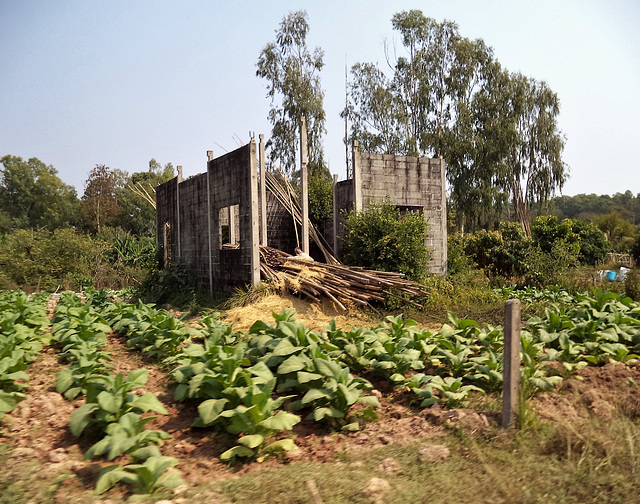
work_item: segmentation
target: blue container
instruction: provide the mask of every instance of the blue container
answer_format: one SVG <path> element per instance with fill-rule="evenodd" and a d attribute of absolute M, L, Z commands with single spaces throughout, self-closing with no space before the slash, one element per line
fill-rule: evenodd
<path fill-rule="evenodd" d="M 607 280 L 612 282 L 616 280 L 617 274 L 615 270 L 607 270 L 606 275 Z"/>

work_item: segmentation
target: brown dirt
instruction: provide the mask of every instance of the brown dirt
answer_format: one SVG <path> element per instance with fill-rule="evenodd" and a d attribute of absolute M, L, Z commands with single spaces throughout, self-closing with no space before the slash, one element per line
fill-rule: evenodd
<path fill-rule="evenodd" d="M 640 417 L 640 365 L 629 366 L 619 363 L 609 363 L 603 366 L 589 366 L 577 371 L 572 378 L 563 380 L 552 393 L 539 394 L 532 402 L 534 410 L 542 420 L 553 421 L 573 421 L 593 416 L 604 419 L 609 419 L 619 411 L 636 418 Z"/>

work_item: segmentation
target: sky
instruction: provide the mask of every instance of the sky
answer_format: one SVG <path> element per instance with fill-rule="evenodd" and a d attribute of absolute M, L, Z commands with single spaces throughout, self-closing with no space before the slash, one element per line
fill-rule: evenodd
<path fill-rule="evenodd" d="M 213 150 L 216 157 L 249 141 L 251 134 L 269 136 L 271 128 L 266 116 L 271 104 L 266 95 L 266 82 L 255 75 L 259 53 L 274 38 L 281 19 L 292 11 L 306 9 L 310 28 L 306 45 L 323 49 L 325 66 L 321 73 L 326 115 L 325 157 L 332 172 L 345 177 L 344 123 L 338 115 L 344 106 L 345 67 L 360 62 L 385 63 L 385 46 L 401 45 L 390 24 L 394 13 L 415 8 L 438 21 L 456 21 L 461 35 L 470 39 L 482 38 L 505 68 L 546 82 L 560 99 L 559 127 L 566 138 L 564 160 L 571 171 L 562 194 L 640 192 L 640 165 L 636 151 L 640 146 L 640 8 L 638 0 L 537 0 L 309 1 L 144 1 L 95 1 L 0 0 L 0 156 L 36 157 L 56 168 L 62 181 L 75 186 L 81 196 L 88 173 L 97 163 L 132 173 L 147 170 L 150 159 L 182 166 L 186 177 L 206 171 L 206 151 Z"/>

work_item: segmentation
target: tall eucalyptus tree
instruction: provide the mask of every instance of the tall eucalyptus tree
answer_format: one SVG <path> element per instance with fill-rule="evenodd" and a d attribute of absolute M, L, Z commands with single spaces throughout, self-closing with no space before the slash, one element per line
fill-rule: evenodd
<path fill-rule="evenodd" d="M 267 96 L 272 100 L 268 118 L 272 125 L 272 134 L 267 143 L 272 158 L 280 162 L 290 174 L 294 173 L 296 164 L 296 153 L 299 145 L 298 132 L 300 117 L 304 115 L 307 123 L 309 167 L 311 172 L 324 169 L 322 138 L 325 131 L 325 112 L 323 106 L 324 93 L 321 87 L 319 74 L 324 65 L 323 52 L 320 48 L 315 48 L 312 53 L 307 47 L 306 40 L 309 29 L 306 11 L 295 11 L 284 17 L 276 33 L 276 40 L 267 44 L 261 52 L 257 64 L 256 75 L 267 80 Z"/>

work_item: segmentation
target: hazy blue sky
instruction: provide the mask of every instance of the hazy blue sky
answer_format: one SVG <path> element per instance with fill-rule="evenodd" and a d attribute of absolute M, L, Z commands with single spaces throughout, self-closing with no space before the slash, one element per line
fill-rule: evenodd
<path fill-rule="evenodd" d="M 281 18 L 292 10 L 307 9 L 310 28 L 307 45 L 325 50 L 325 67 L 321 75 L 327 115 L 326 156 L 332 171 L 344 177 L 343 123 L 338 114 L 344 105 L 344 65 L 361 61 L 384 62 L 384 44 L 395 40 L 390 21 L 395 12 L 416 8 L 439 21 L 446 19 L 457 22 L 462 36 L 484 39 L 504 67 L 547 82 L 561 98 L 560 126 L 566 137 L 565 160 L 572 170 L 564 194 L 632 192 L 640 194 L 640 168 L 636 151 L 640 146 L 640 3 L 636 0 L 565 0 L 525 1 L 494 0 L 374 1 L 261 2 L 251 1 L 62 1 L 0 0 L 0 155 L 11 154 L 25 158 L 36 157 L 55 167 L 64 181 L 82 190 L 89 170 L 99 163 L 131 172 L 147 170 L 149 159 L 183 165 L 186 176 L 205 171 L 207 150 L 213 150 L 216 156 L 237 147 L 236 136 L 245 144 L 251 131 L 269 136 L 270 126 L 266 119 L 269 106 L 264 82 L 255 75 L 255 65 L 262 47 L 273 39 Z"/>

